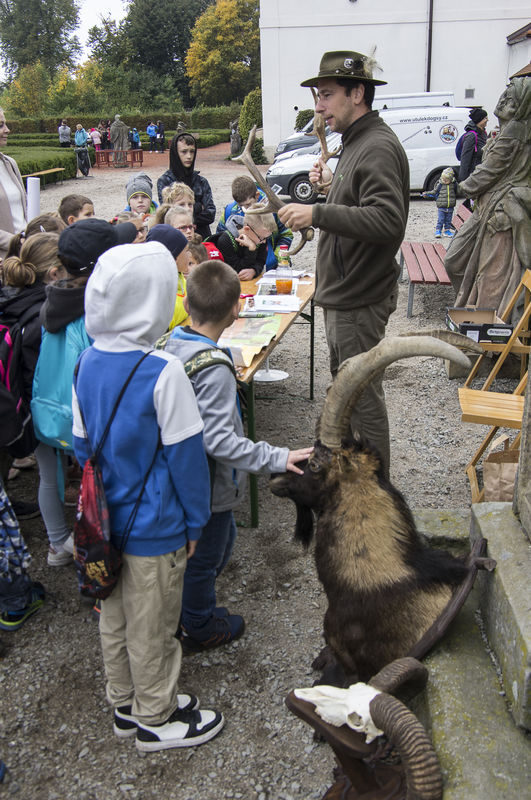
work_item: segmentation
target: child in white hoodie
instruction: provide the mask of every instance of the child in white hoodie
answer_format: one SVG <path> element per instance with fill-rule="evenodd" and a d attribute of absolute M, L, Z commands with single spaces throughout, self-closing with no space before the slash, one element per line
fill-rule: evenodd
<path fill-rule="evenodd" d="M 80 358 L 74 389 L 74 449 L 81 465 L 99 444 L 123 386 L 137 367 L 118 406 L 99 458 L 109 512 L 113 544 L 122 551 L 123 564 L 117 584 L 110 596 L 101 603 L 100 633 L 107 681 L 107 697 L 114 708 L 114 731 L 118 737 L 136 736 L 136 747 L 142 751 L 192 746 L 208 741 L 220 731 L 225 721 L 219 712 L 198 709 L 198 698 L 177 692 L 181 661 L 181 646 L 175 635 L 180 612 L 184 569 L 211 511 L 208 467 L 202 440 L 203 425 L 192 388 L 180 360 L 151 346 L 166 330 L 172 314 L 177 287 L 177 269 L 171 253 L 159 242 L 119 245 L 102 254 L 89 280 L 85 291 L 86 329 L 95 342 Z M 136 506 L 128 536 L 122 535 Z"/>

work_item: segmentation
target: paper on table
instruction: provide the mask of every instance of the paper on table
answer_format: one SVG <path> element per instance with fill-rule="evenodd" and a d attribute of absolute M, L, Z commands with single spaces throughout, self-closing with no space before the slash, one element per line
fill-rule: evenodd
<path fill-rule="evenodd" d="M 300 308 L 301 299 L 294 295 L 278 295 L 255 295 L 254 302 L 256 311 L 273 311 L 277 313 L 290 313 L 297 312 Z"/>
<path fill-rule="evenodd" d="M 220 346 L 229 348 L 237 366 L 248 367 L 254 358 L 274 337 L 278 332 L 280 325 L 280 319 L 276 316 L 265 318 L 240 318 L 224 331 L 218 342 Z"/>

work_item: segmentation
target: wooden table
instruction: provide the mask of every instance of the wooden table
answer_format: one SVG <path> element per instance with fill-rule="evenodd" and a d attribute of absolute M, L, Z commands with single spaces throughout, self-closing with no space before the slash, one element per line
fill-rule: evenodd
<path fill-rule="evenodd" d="M 249 438 L 256 442 L 255 398 L 254 385 L 254 377 L 257 371 L 262 368 L 266 360 L 290 328 L 299 317 L 303 319 L 305 324 L 310 324 L 309 396 L 313 401 L 314 395 L 314 307 L 313 298 L 315 290 L 315 275 L 302 279 L 311 283 L 299 283 L 297 289 L 297 295 L 301 300 L 300 309 L 296 312 L 274 315 L 280 318 L 280 327 L 277 333 L 268 346 L 255 356 L 250 366 L 242 371 L 239 377 L 246 392 L 247 406 L 247 433 Z M 256 475 L 250 475 L 251 527 L 257 527 L 259 519 L 258 504 L 258 481 Z M 246 282 L 242 282 L 242 294 L 255 294 L 258 289 L 256 280 Z M 309 314 L 307 309 L 309 304 Z"/>

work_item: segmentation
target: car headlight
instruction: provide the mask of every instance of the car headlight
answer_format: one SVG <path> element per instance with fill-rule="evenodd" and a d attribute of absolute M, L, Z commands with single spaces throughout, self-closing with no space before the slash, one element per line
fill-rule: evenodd
<path fill-rule="evenodd" d="M 267 176 L 284 174 L 285 168 L 285 166 L 281 164 L 277 165 L 273 165 L 269 168 L 267 172 Z"/>
<path fill-rule="evenodd" d="M 276 153 L 280 153 L 284 151 L 287 145 L 285 144 L 287 143 L 279 143 L 279 144 L 276 149 Z"/>

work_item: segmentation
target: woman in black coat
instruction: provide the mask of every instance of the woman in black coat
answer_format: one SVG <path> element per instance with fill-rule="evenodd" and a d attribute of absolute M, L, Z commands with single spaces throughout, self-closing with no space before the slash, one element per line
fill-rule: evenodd
<path fill-rule="evenodd" d="M 482 151 L 487 139 L 486 127 L 488 120 L 487 112 L 481 108 L 474 108 L 469 115 L 471 121 L 465 127 L 465 134 L 463 138 L 460 162 L 459 178 L 459 182 L 465 181 L 475 168 L 481 161 Z"/>

